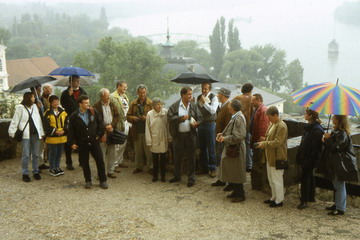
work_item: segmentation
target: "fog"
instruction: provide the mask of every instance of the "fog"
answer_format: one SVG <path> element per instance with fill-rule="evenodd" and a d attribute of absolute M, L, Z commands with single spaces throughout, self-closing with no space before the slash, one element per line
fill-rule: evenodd
<path fill-rule="evenodd" d="M 102 1 L 101 5 L 98 1 L 80 0 L 75 2 L 90 3 L 88 7 L 74 9 L 70 3 L 68 8 L 66 1 L 56 0 L 47 0 L 46 4 L 54 5 L 74 14 L 85 12 L 91 13 L 90 9 L 98 9 L 103 5 L 106 9 L 111 28 L 115 26 L 128 29 L 133 36 L 145 36 L 157 34 L 163 34 L 164 42 L 167 25 L 167 17 L 169 17 L 170 34 L 174 34 L 170 41 L 176 42 L 177 33 L 200 35 L 206 39 L 211 33 L 217 19 L 223 16 L 228 20 L 235 18 L 235 25 L 239 30 L 242 47 L 247 48 L 259 44 L 265 44 L 270 43 L 277 47 L 286 51 L 288 62 L 298 58 L 304 68 L 304 83 L 336 82 L 339 77 L 340 83 L 354 87 L 359 89 L 360 70 L 358 66 L 360 55 L 360 48 L 358 44 L 360 37 L 360 28 L 349 25 L 345 25 L 335 21 L 333 15 L 335 8 L 345 2 L 344 0 L 323 0 L 319 1 L 307 0 L 247 0 L 243 1 L 237 0 L 204 0 L 192 1 L 164 0 Z M 334 37 L 339 44 L 339 55 L 337 59 L 328 59 L 328 44 Z M 28 3 L 33 1 L 0 1 L 4 3 Z"/>

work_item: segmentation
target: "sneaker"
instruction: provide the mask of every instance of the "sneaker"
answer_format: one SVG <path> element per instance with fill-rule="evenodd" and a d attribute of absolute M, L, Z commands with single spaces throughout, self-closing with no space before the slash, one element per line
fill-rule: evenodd
<path fill-rule="evenodd" d="M 346 213 L 343 211 L 339 210 L 335 209 L 335 210 L 328 212 L 328 215 L 335 216 L 339 215 L 343 215 Z"/>
<path fill-rule="evenodd" d="M 56 169 L 59 174 L 60 175 L 64 175 L 64 171 L 60 168 L 58 168 Z"/>
<path fill-rule="evenodd" d="M 43 164 L 39 166 L 39 169 L 49 169 L 50 167 L 45 164 Z"/>
<path fill-rule="evenodd" d="M 50 169 L 49 172 L 51 176 L 59 176 L 60 175 L 58 171 L 56 170 L 58 169 Z"/>
<path fill-rule="evenodd" d="M 39 173 L 35 173 L 33 176 L 35 180 L 41 180 L 41 177 Z"/>
<path fill-rule="evenodd" d="M 22 181 L 26 182 L 30 182 L 31 180 L 29 176 L 30 175 L 22 175 Z"/>
<path fill-rule="evenodd" d="M 332 211 L 336 210 L 336 205 L 335 204 L 329 207 L 326 207 L 325 210 Z"/>

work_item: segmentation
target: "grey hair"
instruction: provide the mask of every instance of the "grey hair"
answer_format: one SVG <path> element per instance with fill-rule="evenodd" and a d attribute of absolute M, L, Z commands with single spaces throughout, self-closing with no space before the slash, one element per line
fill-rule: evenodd
<path fill-rule="evenodd" d="M 51 84 L 47 83 L 45 84 L 43 84 L 43 88 L 41 89 L 45 90 L 44 89 L 49 87 L 53 88 L 53 86 Z"/>
<path fill-rule="evenodd" d="M 146 89 L 147 91 L 147 89 L 146 85 L 142 84 L 139 84 L 136 88 L 136 92 L 137 92 L 141 89 Z"/>
<path fill-rule="evenodd" d="M 272 106 L 268 108 L 266 112 L 266 115 L 272 115 L 270 116 L 278 115 L 279 117 L 279 112 L 277 107 L 276 106 Z"/>
<path fill-rule="evenodd" d="M 158 97 L 156 97 L 152 99 L 152 104 L 154 108 L 158 103 L 159 103 L 163 105 L 163 101 Z"/>
<path fill-rule="evenodd" d="M 242 106 L 239 100 L 232 100 L 230 103 L 231 108 L 237 112 L 240 111 Z"/>
<path fill-rule="evenodd" d="M 101 88 L 99 91 L 99 97 L 102 97 L 107 91 L 110 95 L 110 91 L 106 88 Z"/>

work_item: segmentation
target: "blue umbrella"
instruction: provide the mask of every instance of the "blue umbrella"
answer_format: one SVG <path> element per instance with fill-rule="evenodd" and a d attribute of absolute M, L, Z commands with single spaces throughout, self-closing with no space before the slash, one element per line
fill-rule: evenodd
<path fill-rule="evenodd" d="M 78 75 L 79 76 L 94 76 L 94 74 L 87 70 L 83 68 L 77 67 L 62 67 L 54 69 L 51 73 L 50 71 L 49 75 L 64 76 Z"/>

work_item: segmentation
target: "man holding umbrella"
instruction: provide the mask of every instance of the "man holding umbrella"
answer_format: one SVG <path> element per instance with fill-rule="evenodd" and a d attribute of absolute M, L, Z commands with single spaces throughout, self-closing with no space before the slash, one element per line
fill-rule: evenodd
<path fill-rule="evenodd" d="M 65 110 L 68 115 L 69 116 L 78 109 L 78 106 L 77 101 L 80 95 L 87 95 L 86 91 L 82 88 L 80 86 L 80 77 L 77 75 L 72 75 L 70 76 L 69 77 L 69 84 L 70 86 L 65 90 L 62 93 L 60 101 L 61 101 L 61 105 L 65 108 Z M 66 157 L 66 168 L 69 170 L 74 170 L 71 154 L 72 150 L 70 145 L 66 144 L 64 148 Z"/>

